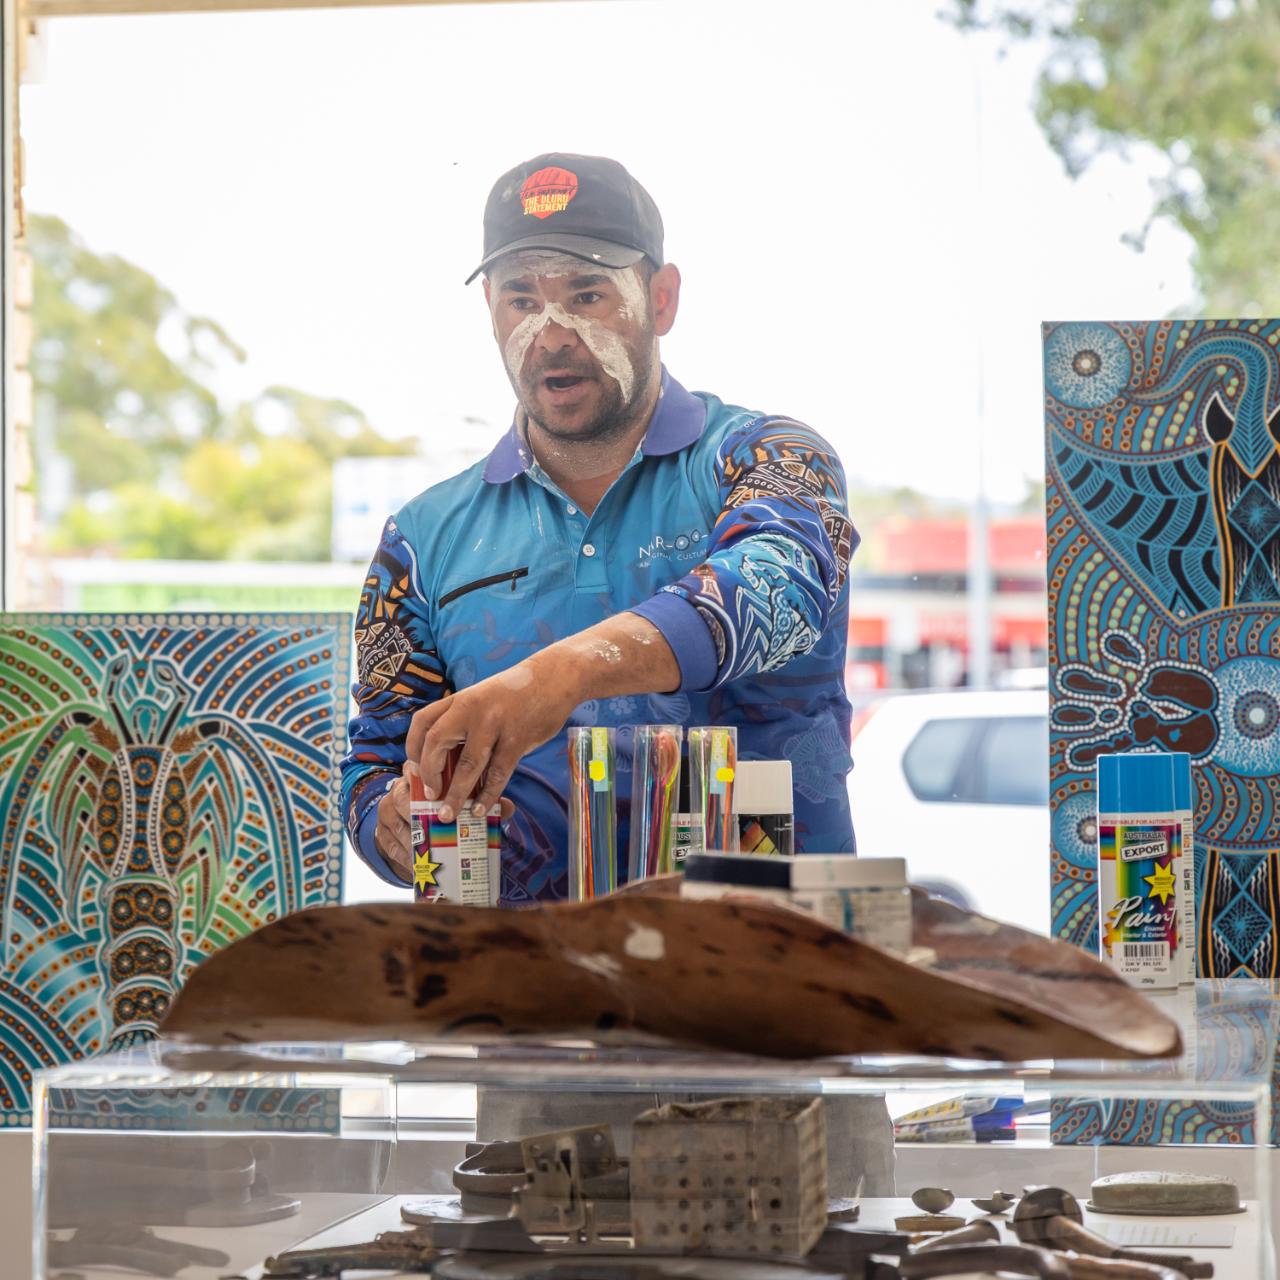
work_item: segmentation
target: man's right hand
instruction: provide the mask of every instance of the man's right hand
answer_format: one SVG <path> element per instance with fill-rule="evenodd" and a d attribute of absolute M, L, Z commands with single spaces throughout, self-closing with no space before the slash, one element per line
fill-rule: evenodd
<path fill-rule="evenodd" d="M 418 766 L 406 760 L 402 767 L 402 773 L 378 803 L 374 840 L 376 848 L 399 878 L 407 884 L 413 883 L 413 861 L 410 822 L 410 776 Z"/>

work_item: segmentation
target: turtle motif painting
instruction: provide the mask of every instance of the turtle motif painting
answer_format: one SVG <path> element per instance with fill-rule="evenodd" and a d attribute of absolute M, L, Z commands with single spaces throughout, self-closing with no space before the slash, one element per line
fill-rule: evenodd
<path fill-rule="evenodd" d="M 350 619 L 342 615 L 138 616 L 4 615 L 0 620 L 0 992 L 0 1109 L 10 1123 L 28 1111 L 32 1068 L 151 1040 L 185 975 L 216 948 L 288 912 L 341 898 L 341 835 L 336 806 L 336 769 L 345 711 Z"/>

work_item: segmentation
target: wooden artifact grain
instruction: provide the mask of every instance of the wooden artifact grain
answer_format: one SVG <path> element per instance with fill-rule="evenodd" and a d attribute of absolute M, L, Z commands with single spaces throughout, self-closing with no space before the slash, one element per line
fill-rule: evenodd
<path fill-rule="evenodd" d="M 309 909 L 278 921 L 213 954 L 189 977 L 162 1028 L 163 1035 L 211 1045 L 293 1041 L 456 1038 L 469 1041 L 575 1036 L 607 1043 L 661 1042 L 786 1058 L 889 1052 L 997 1060 L 1166 1057 L 1182 1049 L 1176 1024 L 1105 966 L 1072 946 L 996 923 L 918 895 L 914 903 L 916 942 L 932 952 L 930 964 L 913 964 L 794 911 L 740 900 L 688 901 L 660 881 L 644 891 L 521 910 L 378 904 Z"/>

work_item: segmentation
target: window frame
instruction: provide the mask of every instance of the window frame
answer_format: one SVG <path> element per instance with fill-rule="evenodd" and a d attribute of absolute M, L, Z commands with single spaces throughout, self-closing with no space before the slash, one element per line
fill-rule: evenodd
<path fill-rule="evenodd" d="M 0 611 L 12 609 L 15 574 L 15 523 L 16 503 L 15 430 L 12 421 L 14 361 L 13 356 L 13 287 L 18 193 L 16 168 L 17 102 L 18 85 L 17 62 L 17 0 L 0 0 L 0 167 L 4 171 L 0 193 L 0 369 L 4 370 L 0 379 Z"/>

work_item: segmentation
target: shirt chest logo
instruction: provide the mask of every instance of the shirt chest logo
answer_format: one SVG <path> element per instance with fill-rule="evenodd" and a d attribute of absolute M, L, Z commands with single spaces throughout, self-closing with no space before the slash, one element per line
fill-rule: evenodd
<path fill-rule="evenodd" d="M 690 531 L 680 533 L 673 537 L 655 534 L 647 545 L 641 545 L 638 549 L 638 561 L 640 566 L 644 567 L 657 560 L 672 560 L 691 561 L 700 559 L 702 555 L 701 544 L 705 537 L 704 531 L 696 527 Z"/>

